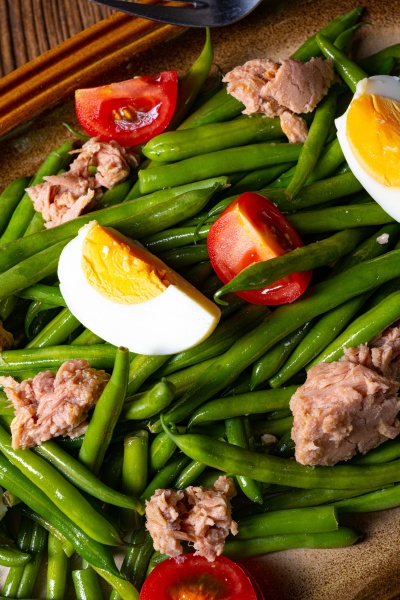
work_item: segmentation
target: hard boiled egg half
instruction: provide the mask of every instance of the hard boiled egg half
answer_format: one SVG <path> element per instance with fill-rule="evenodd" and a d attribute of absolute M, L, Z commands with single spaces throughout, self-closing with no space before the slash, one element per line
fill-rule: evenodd
<path fill-rule="evenodd" d="M 373 76 L 362 80 L 357 84 L 356 91 L 350 104 L 345 114 L 336 120 L 337 136 L 347 162 L 355 176 L 375 201 L 393 218 L 400 222 L 400 81 L 397 77 L 389 76 Z"/>
<path fill-rule="evenodd" d="M 216 326 L 220 317 L 219 308 L 179 275 L 140 245 L 112 229 L 103 227 L 94 221 L 81 228 L 77 236 L 65 246 L 59 261 L 58 272 L 61 292 L 70 311 L 84 326 L 111 344 L 126 347 L 133 353 L 160 355 L 176 353 L 194 346 L 209 336 Z"/>

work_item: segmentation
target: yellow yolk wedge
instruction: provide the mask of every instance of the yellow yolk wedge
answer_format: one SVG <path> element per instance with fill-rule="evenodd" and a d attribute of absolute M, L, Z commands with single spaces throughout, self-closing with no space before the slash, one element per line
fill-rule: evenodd
<path fill-rule="evenodd" d="M 125 346 L 132 352 L 143 354 L 163 355 L 176 353 L 197 345 L 211 334 L 220 319 L 220 309 L 183 278 L 140 245 L 112 229 L 102 227 L 94 221 L 80 229 L 77 237 L 67 244 L 60 257 L 58 271 L 61 292 L 70 311 L 82 324 L 107 342 L 117 346 Z"/>
<path fill-rule="evenodd" d="M 347 135 L 355 157 L 370 175 L 383 185 L 390 186 L 400 186 L 400 170 L 399 166 L 400 156 L 400 102 L 389 98 L 373 94 L 363 94 L 353 100 L 349 109 L 347 117 Z"/>

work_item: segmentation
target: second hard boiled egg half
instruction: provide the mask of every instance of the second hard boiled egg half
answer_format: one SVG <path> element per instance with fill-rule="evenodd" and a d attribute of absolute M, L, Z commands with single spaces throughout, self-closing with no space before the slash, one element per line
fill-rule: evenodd
<path fill-rule="evenodd" d="M 220 319 L 220 309 L 184 279 L 140 245 L 112 229 L 103 227 L 94 221 L 83 227 L 72 241 L 68 243 L 61 254 L 58 270 L 61 292 L 70 311 L 82 324 L 107 342 L 117 346 L 125 346 L 133 353 L 160 355 L 176 353 L 197 345 L 211 334 Z"/>
<path fill-rule="evenodd" d="M 355 94 L 345 114 L 336 120 L 337 136 L 347 162 L 355 176 L 375 201 L 393 218 L 400 222 L 400 81 L 397 77 L 389 76 L 374 76 L 361 80 L 357 85 Z"/>

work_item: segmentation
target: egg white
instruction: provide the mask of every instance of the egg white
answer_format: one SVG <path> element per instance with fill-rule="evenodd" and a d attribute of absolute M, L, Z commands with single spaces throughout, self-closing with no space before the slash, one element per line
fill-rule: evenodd
<path fill-rule="evenodd" d="M 347 136 L 347 116 L 350 106 L 345 113 L 335 121 L 337 129 L 337 137 L 348 165 L 355 176 L 370 195 L 391 217 L 400 222 L 400 187 L 392 187 L 383 185 L 371 176 L 360 164 L 354 154 Z M 357 85 L 353 100 L 362 94 L 373 94 L 386 97 L 400 102 L 400 80 L 396 77 L 385 75 L 378 75 L 361 80 Z M 400 147 L 399 149 L 399 169 L 400 167 Z"/>
<path fill-rule="evenodd" d="M 130 351 L 138 354 L 161 355 L 177 353 L 197 345 L 211 334 L 220 319 L 220 311 L 218 307 L 176 273 L 177 285 L 170 285 L 158 296 L 138 304 L 121 304 L 113 301 L 95 290 L 88 282 L 82 268 L 82 260 L 83 246 L 87 232 L 90 228 L 90 224 L 81 229 L 77 237 L 67 244 L 61 254 L 58 267 L 61 293 L 70 311 L 84 326 L 106 341 L 114 345 L 127 347 Z"/>

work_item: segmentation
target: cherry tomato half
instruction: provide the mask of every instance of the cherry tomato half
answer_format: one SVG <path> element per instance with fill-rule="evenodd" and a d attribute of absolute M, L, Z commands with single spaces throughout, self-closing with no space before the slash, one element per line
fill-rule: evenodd
<path fill-rule="evenodd" d="M 75 104 L 76 114 L 80 124 L 89 135 L 100 138 L 101 141 L 115 140 L 124 146 L 134 146 L 145 142 L 165 130 L 172 118 L 176 104 L 178 85 L 177 71 L 164 71 L 154 76 L 143 76 L 120 82 L 92 88 L 78 89 L 75 94 Z"/>
<path fill-rule="evenodd" d="M 189 554 L 174 558 L 168 559 L 157 565 L 145 581 L 140 594 L 140 600 L 263 600 L 262 596 L 257 594 L 246 572 L 236 563 L 222 556 L 218 557 L 214 562 L 209 562 L 206 558 Z"/>
<path fill-rule="evenodd" d="M 231 203 L 223 212 L 210 229 L 208 236 L 208 251 L 213 269 L 224 284 L 232 280 L 237 274 L 250 265 L 259 261 L 265 261 L 282 255 L 298 247 L 303 246 L 303 242 L 295 230 L 274 204 L 262 196 L 252 192 L 246 192 Z M 304 292 L 311 278 L 311 271 L 291 274 L 260 290 L 237 292 L 237 295 L 251 303 L 257 304 L 274 305 L 292 302 Z"/>

